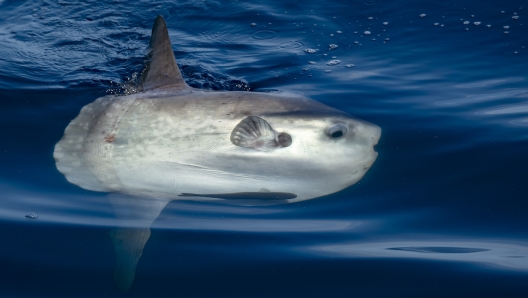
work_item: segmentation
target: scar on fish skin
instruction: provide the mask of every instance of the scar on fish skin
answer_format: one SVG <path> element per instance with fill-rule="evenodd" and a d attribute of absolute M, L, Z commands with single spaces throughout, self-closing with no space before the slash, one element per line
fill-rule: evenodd
<path fill-rule="evenodd" d="M 115 140 L 115 134 L 109 134 L 107 135 L 106 135 L 104 139 L 106 141 L 104 142 L 111 143 Z"/>

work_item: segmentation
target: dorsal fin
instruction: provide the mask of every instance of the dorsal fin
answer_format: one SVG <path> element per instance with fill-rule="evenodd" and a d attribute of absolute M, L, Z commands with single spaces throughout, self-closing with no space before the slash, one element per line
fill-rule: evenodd
<path fill-rule="evenodd" d="M 189 88 L 187 84 L 184 81 L 180 72 L 172 49 L 167 27 L 166 23 L 163 17 L 160 14 L 155 20 L 153 27 L 148 51 L 146 68 L 143 73 L 142 80 L 142 87 L 143 91 L 147 91 L 159 88 L 172 87 L 178 89 L 185 89 Z"/>

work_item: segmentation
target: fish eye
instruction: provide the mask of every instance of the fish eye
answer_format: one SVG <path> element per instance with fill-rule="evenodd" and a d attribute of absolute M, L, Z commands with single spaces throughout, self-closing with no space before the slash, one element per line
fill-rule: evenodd
<path fill-rule="evenodd" d="M 292 143 L 292 139 L 290 135 L 284 132 L 283 132 L 278 135 L 278 141 L 283 147 L 287 147 L 291 145 Z"/>
<path fill-rule="evenodd" d="M 336 124 L 328 129 L 327 133 L 331 138 L 336 139 L 343 137 L 348 131 L 347 127 L 345 125 L 341 124 Z"/>

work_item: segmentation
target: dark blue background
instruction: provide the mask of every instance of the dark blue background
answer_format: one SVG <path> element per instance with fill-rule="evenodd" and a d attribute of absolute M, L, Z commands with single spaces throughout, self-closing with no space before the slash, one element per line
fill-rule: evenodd
<path fill-rule="evenodd" d="M 526 1 L 386 1 L 378 0 L 350 1 L 78 1 L 68 0 L 20 1 L 0 0 L 0 240 L 0 297 L 351 297 L 444 297 L 448 296 L 523 297 L 528 293 L 528 189 L 527 184 L 528 152 L 528 9 Z M 296 204 L 265 207 L 236 207 L 203 203 L 171 202 L 153 226 L 152 236 L 139 263 L 134 285 L 128 294 L 119 293 L 112 284 L 113 252 L 107 233 L 115 218 L 104 193 L 89 192 L 67 182 L 56 169 L 52 155 L 54 145 L 83 106 L 108 93 L 123 93 L 134 86 L 133 74 L 141 71 L 153 20 L 160 13 L 167 21 L 175 54 L 189 84 L 209 89 L 236 90 L 272 89 L 300 93 L 382 127 L 378 159 L 360 183 L 330 196 Z M 23 216 L 35 211 L 40 218 L 30 221 Z M 334 56 L 342 62 L 336 66 L 325 65 Z M 328 45 L 337 44 L 338 48 L 330 51 Z M 318 49 L 313 55 L 304 49 Z"/>

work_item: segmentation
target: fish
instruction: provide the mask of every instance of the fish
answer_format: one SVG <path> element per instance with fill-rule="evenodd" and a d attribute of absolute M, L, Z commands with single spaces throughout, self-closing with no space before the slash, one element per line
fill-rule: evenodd
<path fill-rule="evenodd" d="M 118 289 L 126 293 L 132 285 L 138 261 L 150 236 L 150 226 L 167 204 L 173 200 L 217 201 L 235 201 L 250 205 L 257 201 L 287 203 L 293 203 L 325 196 L 347 188 L 360 180 L 376 160 L 377 152 L 373 149 L 380 139 L 381 129 L 377 125 L 355 118 L 344 112 L 304 96 L 287 93 L 236 91 L 215 91 L 192 88 L 186 84 L 177 65 L 165 20 L 159 15 L 154 22 L 139 92 L 123 96 L 110 95 L 99 98 L 83 107 L 77 117 L 68 124 L 62 138 L 55 146 L 53 154 L 57 168 L 69 182 L 87 190 L 111 193 L 108 197 L 121 224 L 110 232 L 116 258 L 116 264 L 113 277 Z"/>

